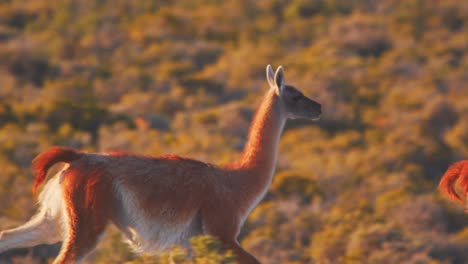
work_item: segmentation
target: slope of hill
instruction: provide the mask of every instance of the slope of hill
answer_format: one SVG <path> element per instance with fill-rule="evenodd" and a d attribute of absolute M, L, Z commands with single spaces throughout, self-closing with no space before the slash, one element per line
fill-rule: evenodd
<path fill-rule="evenodd" d="M 234 159 L 242 148 L 255 106 L 267 88 L 263 68 L 269 63 L 286 67 L 286 81 L 324 105 L 324 117 L 317 123 L 294 121 L 289 123 L 281 141 L 277 174 L 267 197 L 250 216 L 241 236 L 241 243 L 264 263 L 464 263 L 468 257 L 468 220 L 461 207 L 443 200 L 436 191 L 437 181 L 451 162 L 468 158 L 468 1 L 329 0 L 221 1 L 216 0 L 114 1 L 86 1 L 6 0 L 0 7 L 0 229 L 26 221 L 35 211 L 35 199 L 31 193 L 32 177 L 29 166 L 33 156 L 53 145 L 64 145 L 92 151 L 118 149 L 147 154 L 177 153 L 208 161 L 224 163 Z M 140 263 L 152 261 L 132 254 L 114 230 L 110 230 L 99 249 L 86 260 L 90 263 L 127 262 Z M 41 254 L 23 257 L 12 257 L 15 263 L 38 263 Z"/>

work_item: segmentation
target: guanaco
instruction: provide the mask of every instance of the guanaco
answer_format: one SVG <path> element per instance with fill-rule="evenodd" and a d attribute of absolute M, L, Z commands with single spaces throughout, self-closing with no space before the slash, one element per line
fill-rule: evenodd
<path fill-rule="evenodd" d="M 120 230 L 127 241 L 136 252 L 156 253 L 166 249 L 174 244 L 187 245 L 190 237 L 203 234 L 208 234 L 216 237 L 234 252 L 239 263 L 260 263 L 238 244 L 237 237 L 246 218 L 263 197 L 271 184 L 276 165 L 279 140 L 287 119 L 296 118 L 318 119 L 321 114 L 321 105 L 305 96 L 300 91 L 284 82 L 284 71 L 282 66 L 278 67 L 275 73 L 269 64 L 266 69 L 266 77 L 270 88 L 264 97 L 253 119 L 243 152 L 238 160 L 225 166 L 218 166 L 195 160 L 174 155 L 152 157 L 119 152 L 87 153 L 65 147 L 53 147 L 37 156 L 32 163 L 35 174 L 34 190 L 44 182 L 49 168 L 59 162 L 65 163 L 62 169 L 46 183 L 39 196 L 39 208 L 37 213 L 24 225 L 0 233 L 0 252 L 17 247 L 29 247 L 40 244 L 63 241 L 61 249 L 54 263 L 71 263 L 78 262 L 94 249 L 109 223 L 113 223 Z"/>
<path fill-rule="evenodd" d="M 462 192 L 466 198 L 465 205 L 465 212 L 468 212 L 468 160 L 463 160 L 455 163 L 450 166 L 444 174 L 440 181 L 439 186 L 439 190 L 453 200 L 458 201 L 463 203 L 462 199 L 455 189 L 456 184 L 458 180 Z"/>

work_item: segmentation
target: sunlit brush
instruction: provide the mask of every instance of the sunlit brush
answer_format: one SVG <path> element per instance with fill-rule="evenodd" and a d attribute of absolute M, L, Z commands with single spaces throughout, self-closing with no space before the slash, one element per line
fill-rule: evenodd
<path fill-rule="evenodd" d="M 79 261 L 95 247 L 109 222 L 114 223 L 137 252 L 156 253 L 166 249 L 174 244 L 187 245 L 190 237 L 202 234 L 213 235 L 234 251 L 240 263 L 259 263 L 256 259 L 238 244 L 237 237 L 244 222 L 248 215 L 264 196 L 271 184 L 276 164 L 279 139 L 287 119 L 292 118 L 318 119 L 321 114 L 321 105 L 305 96 L 295 88 L 284 83 L 284 74 L 281 66 L 274 72 L 269 64 L 267 68 L 267 80 L 270 88 L 264 97 L 252 123 L 244 151 L 239 160 L 226 166 L 217 166 L 199 161 L 172 155 L 153 157 L 116 152 L 102 153 L 85 153 L 70 148 L 54 147 L 39 155 L 32 163 L 36 174 L 34 190 L 45 181 L 48 169 L 56 163 L 63 162 L 67 164 L 57 175 L 47 182 L 39 197 L 40 210 L 30 221 L 17 228 L 4 231 L 0 235 L 0 252 L 15 247 L 28 247 L 43 243 L 63 242 L 61 250 L 54 263 L 67 263 Z"/>

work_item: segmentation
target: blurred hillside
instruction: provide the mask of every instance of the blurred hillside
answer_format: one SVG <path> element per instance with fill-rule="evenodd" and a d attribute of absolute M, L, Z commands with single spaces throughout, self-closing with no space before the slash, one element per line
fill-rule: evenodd
<path fill-rule="evenodd" d="M 153 155 L 175 153 L 222 164 L 235 159 L 243 147 L 250 120 L 261 97 L 267 89 L 264 70 L 267 63 L 285 66 L 286 81 L 324 105 L 324 117 L 318 122 L 290 121 L 281 140 L 278 169 L 270 192 L 248 219 L 240 238 L 241 243 L 264 263 L 465 263 L 468 259 L 468 218 L 461 207 L 440 197 L 436 189 L 438 181 L 450 163 L 468 157 L 468 0 L 354 0 L 350 1 L 328 0 L 238 0 L 90 1 L 2 0 L 0 8 L 0 230 L 29 220 L 35 210 L 30 163 L 35 155 L 53 145 L 70 146 L 88 151 L 123 150 Z M 136 257 L 120 240 L 120 235 L 111 229 L 96 252 L 88 258 L 87 263 L 141 263 L 155 261 Z M 40 263 L 48 258 L 50 246 L 33 251 L 16 251 L 0 258 L 0 263 Z M 14 252 L 25 256 L 12 257 Z"/>

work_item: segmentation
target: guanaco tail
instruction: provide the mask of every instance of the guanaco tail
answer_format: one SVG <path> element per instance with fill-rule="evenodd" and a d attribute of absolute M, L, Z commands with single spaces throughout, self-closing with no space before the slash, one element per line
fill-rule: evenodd
<path fill-rule="evenodd" d="M 458 181 L 462 192 L 465 197 L 465 212 L 468 212 L 468 160 L 462 160 L 451 165 L 444 174 L 440 181 L 439 186 L 439 190 L 453 200 L 458 201 L 463 203 L 463 200 L 457 192 L 455 188 Z"/>

